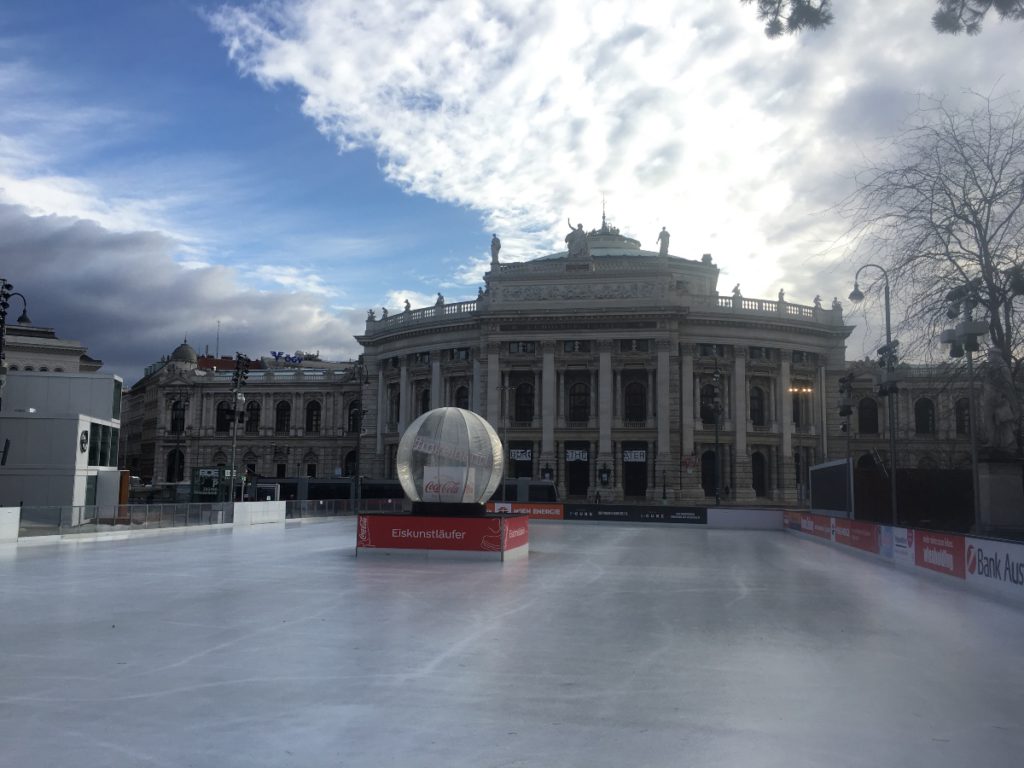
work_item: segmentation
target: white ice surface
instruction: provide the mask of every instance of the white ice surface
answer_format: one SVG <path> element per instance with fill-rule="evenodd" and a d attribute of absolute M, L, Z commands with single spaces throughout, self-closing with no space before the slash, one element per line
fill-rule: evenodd
<path fill-rule="evenodd" d="M 511 563 L 354 557 L 354 520 L 327 523 L 0 549 L 0 766 L 167 767 L 346 766 L 615 766 L 784 767 L 1021 765 L 1024 761 L 1024 611 L 958 588 L 780 532 L 715 531 L 680 525 L 532 523 L 529 559 Z"/>

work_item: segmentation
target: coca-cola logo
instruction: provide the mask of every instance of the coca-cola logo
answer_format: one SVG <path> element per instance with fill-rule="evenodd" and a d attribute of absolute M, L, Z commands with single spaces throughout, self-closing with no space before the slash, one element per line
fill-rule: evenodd
<path fill-rule="evenodd" d="M 969 574 L 975 574 L 977 567 L 977 554 L 974 546 L 969 544 L 967 552 L 967 566 Z"/>
<path fill-rule="evenodd" d="M 424 484 L 424 493 L 443 495 L 449 495 L 460 494 L 462 490 L 462 485 L 456 481 L 452 480 L 439 481 L 437 480 L 431 480 Z"/>

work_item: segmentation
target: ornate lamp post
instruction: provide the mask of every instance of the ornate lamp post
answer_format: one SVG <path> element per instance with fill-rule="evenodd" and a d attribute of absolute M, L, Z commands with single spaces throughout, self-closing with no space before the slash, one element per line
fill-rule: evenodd
<path fill-rule="evenodd" d="M 6 319 L 9 306 L 9 301 L 12 296 L 19 296 L 23 303 L 23 311 L 17 322 L 21 325 L 32 325 L 27 313 L 27 301 L 22 293 L 13 291 L 13 284 L 0 277 L 0 405 L 2 405 L 2 393 L 6 378 L 7 370 L 4 361 L 5 357 Z"/>
<path fill-rule="evenodd" d="M 856 304 L 864 300 L 864 293 L 859 289 L 858 278 L 863 269 L 870 267 L 881 270 L 884 280 L 884 303 L 886 343 L 879 351 L 881 358 L 880 362 L 885 368 L 882 385 L 879 390 L 880 396 L 892 398 L 887 402 L 890 460 L 890 490 L 892 525 L 898 525 L 896 481 L 896 408 L 894 399 L 897 389 L 894 368 L 896 360 L 896 347 L 899 343 L 893 341 L 891 331 L 890 285 L 887 270 L 876 264 L 865 264 L 856 271 L 854 288 L 848 298 Z"/>
<path fill-rule="evenodd" d="M 509 416 L 509 392 L 515 393 L 518 385 L 507 384 L 509 385 L 500 385 L 495 388 L 501 393 L 504 405 L 504 409 L 502 431 L 502 438 L 503 448 L 506 457 L 505 462 L 505 478 L 502 479 L 501 486 L 501 501 L 506 501 L 506 487 L 505 480 L 508 476 L 508 468 L 511 464 L 511 455 L 507 440 Z"/>

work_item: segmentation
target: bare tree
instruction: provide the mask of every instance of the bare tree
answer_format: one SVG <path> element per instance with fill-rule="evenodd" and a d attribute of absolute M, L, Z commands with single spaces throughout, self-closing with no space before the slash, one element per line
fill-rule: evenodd
<path fill-rule="evenodd" d="M 822 29 L 833 22 L 832 0 L 739 0 L 744 4 L 756 3 L 758 18 L 765 23 L 765 34 L 772 39 L 785 33 L 794 34 L 806 29 L 811 30 Z M 989 12 L 994 10 L 1001 20 L 1024 21 L 1024 0 L 936 0 L 937 8 L 932 17 L 933 27 L 940 33 L 977 35 L 981 30 L 982 22 Z"/>
<path fill-rule="evenodd" d="M 988 324 L 988 346 L 998 350 L 1009 365 L 1014 391 L 1011 396 L 1016 414 L 1020 414 L 1024 354 L 1024 108 L 1014 94 L 997 97 L 969 93 L 967 109 L 955 108 L 942 99 L 926 99 L 891 143 L 886 158 L 857 175 L 858 190 L 840 207 L 851 217 L 855 248 L 853 260 L 880 263 L 888 272 L 895 304 L 905 310 L 899 330 L 920 348 L 934 347 L 941 328 L 951 325 L 951 296 L 976 304 L 975 318 Z"/>

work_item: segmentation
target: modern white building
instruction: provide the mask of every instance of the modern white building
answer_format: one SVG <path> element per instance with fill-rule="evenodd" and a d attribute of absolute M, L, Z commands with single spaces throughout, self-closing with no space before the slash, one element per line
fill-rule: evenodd
<path fill-rule="evenodd" d="M 72 506 L 117 504 L 119 499 L 118 442 L 123 381 L 118 376 L 94 373 L 67 373 L 15 370 L 8 374 L 0 417 L 0 447 L 7 445 L 7 462 L 0 470 L 0 506 Z"/>

